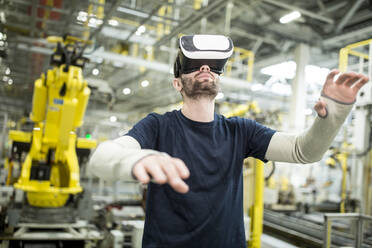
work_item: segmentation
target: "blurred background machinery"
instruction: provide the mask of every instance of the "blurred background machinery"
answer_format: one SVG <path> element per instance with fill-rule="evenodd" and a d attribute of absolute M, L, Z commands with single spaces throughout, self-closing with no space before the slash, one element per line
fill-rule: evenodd
<path fill-rule="evenodd" d="M 146 188 L 135 183 L 122 181 L 111 184 L 86 173 L 86 163 L 91 150 L 97 143 L 123 135 L 139 120 L 150 112 L 163 113 L 180 107 L 182 98 L 171 86 L 173 62 L 177 52 L 177 37 L 182 34 L 204 33 L 229 35 L 235 43 L 234 53 L 221 79 L 221 90 L 216 98 L 216 111 L 227 116 L 237 115 L 256 120 L 263 124 L 281 131 L 298 132 L 310 126 L 316 114 L 312 108 L 317 100 L 326 75 L 333 68 L 362 72 L 372 77 L 371 46 L 372 20 L 372 4 L 370 0 L 260 1 L 230 0 L 226 1 L 190 0 L 94 0 L 84 1 L 62 0 L 0 0 L 0 231 L 0 242 L 3 247 L 130 247 L 140 247 L 144 216 Z M 320 162 L 304 166 L 282 163 L 268 163 L 264 165 L 249 159 L 245 161 L 243 174 L 245 185 L 244 206 L 247 242 L 249 247 L 307 247 L 333 246 L 370 247 L 372 234 L 368 215 L 372 215 L 372 180 L 371 83 L 361 90 L 357 103 L 328 152 Z"/>

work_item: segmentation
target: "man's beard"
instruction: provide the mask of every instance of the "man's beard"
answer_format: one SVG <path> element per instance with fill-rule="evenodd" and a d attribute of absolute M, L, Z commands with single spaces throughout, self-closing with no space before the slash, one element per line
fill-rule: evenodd
<path fill-rule="evenodd" d="M 202 97 L 207 97 L 211 99 L 213 99 L 217 96 L 219 89 L 218 85 L 219 79 L 217 76 L 214 80 L 208 82 L 206 79 L 200 80 L 196 79 L 195 82 L 193 78 L 187 78 L 182 75 L 181 76 L 181 82 L 183 87 L 182 92 L 189 98 L 194 99 L 198 99 Z"/>

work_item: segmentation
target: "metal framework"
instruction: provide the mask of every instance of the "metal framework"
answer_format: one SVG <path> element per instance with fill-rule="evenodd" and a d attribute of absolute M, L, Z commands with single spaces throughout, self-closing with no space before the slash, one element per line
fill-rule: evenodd
<path fill-rule="evenodd" d="M 332 225 L 332 221 L 337 220 L 344 220 L 357 221 L 357 230 L 355 234 L 355 247 L 362 247 L 363 241 L 363 221 L 368 221 L 372 222 L 372 216 L 369 216 L 356 213 L 347 213 L 345 214 L 325 214 L 324 217 L 324 239 L 323 248 L 330 248 L 331 246 Z"/>

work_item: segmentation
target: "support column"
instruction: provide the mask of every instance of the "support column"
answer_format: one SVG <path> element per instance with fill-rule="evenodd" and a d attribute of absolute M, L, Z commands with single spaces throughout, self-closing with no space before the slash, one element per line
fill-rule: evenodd
<path fill-rule="evenodd" d="M 305 117 L 304 112 L 306 105 L 306 94 L 305 71 L 305 67 L 309 61 L 309 46 L 302 43 L 296 46 L 295 53 L 296 71 L 296 75 L 292 83 L 292 94 L 290 108 L 290 112 L 289 116 L 290 120 L 289 126 L 290 130 L 294 130 L 299 131 L 305 129 Z"/>
<path fill-rule="evenodd" d="M 354 117 L 354 123 L 352 144 L 355 146 L 356 153 L 360 155 L 355 158 L 355 162 L 351 168 L 351 198 L 356 199 L 360 201 L 361 213 L 365 214 L 369 214 L 369 209 L 370 205 L 368 201 L 368 185 L 365 184 L 368 182 L 368 155 L 367 151 L 369 144 L 369 137 L 370 127 L 369 120 L 370 112 L 367 106 L 357 106 L 355 110 Z M 364 155 L 360 154 L 364 153 Z"/>
<path fill-rule="evenodd" d="M 207 33 L 207 18 L 205 17 L 204 16 L 201 20 L 200 29 L 200 33 L 203 34 Z M 202 4 L 203 8 L 207 6 L 208 4 L 208 0 L 203 0 Z"/>
<path fill-rule="evenodd" d="M 225 23 L 224 30 L 224 34 L 228 36 L 230 34 L 231 22 L 231 18 L 232 10 L 234 6 L 233 2 L 234 1 L 230 0 L 226 5 Z"/>

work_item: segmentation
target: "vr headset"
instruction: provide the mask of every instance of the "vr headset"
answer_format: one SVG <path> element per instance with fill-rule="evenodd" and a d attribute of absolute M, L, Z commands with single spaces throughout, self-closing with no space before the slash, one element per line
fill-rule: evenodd
<path fill-rule="evenodd" d="M 182 74 L 187 74 L 199 70 L 201 66 L 205 65 L 209 66 L 211 71 L 220 74 L 224 71 L 224 67 L 228 59 L 233 53 L 233 44 L 232 40 L 228 37 L 220 35 L 190 35 L 180 37 L 179 42 L 179 50 L 178 55 L 174 64 L 174 75 L 177 79 Z"/>

